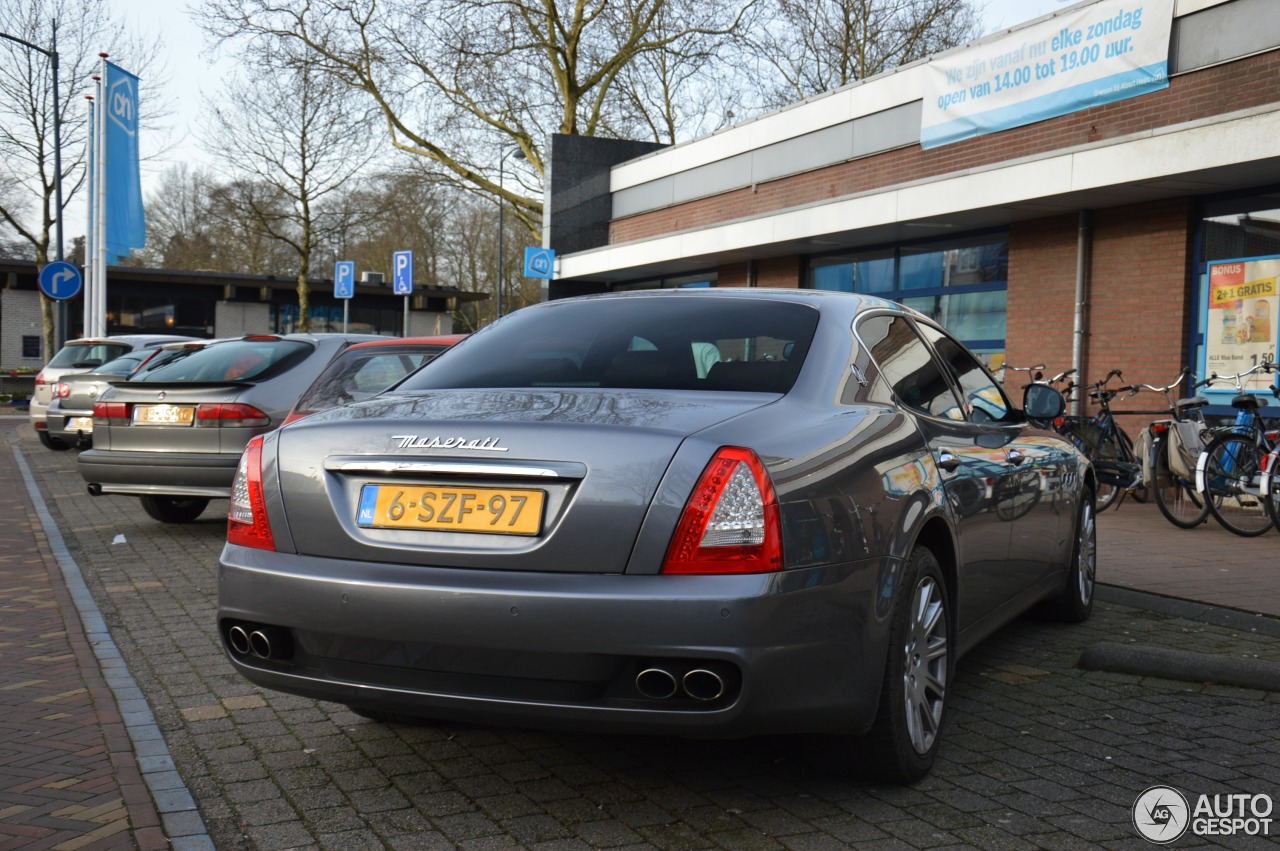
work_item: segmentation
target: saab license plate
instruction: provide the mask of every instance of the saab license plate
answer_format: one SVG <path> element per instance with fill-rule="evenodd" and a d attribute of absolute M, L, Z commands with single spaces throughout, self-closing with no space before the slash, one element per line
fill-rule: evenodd
<path fill-rule="evenodd" d="M 540 533 L 545 497 L 545 491 L 528 489 L 477 488 L 371 483 L 362 486 L 356 525 L 367 527 L 535 536 Z"/>
<path fill-rule="evenodd" d="M 140 425 L 190 425 L 194 422 L 195 406 L 181 406 L 165 404 L 158 405 L 138 405 L 133 408 L 133 423 Z"/>
<path fill-rule="evenodd" d="M 73 417 L 68 419 L 67 428 L 69 431 L 90 433 L 93 429 L 93 417 Z"/>

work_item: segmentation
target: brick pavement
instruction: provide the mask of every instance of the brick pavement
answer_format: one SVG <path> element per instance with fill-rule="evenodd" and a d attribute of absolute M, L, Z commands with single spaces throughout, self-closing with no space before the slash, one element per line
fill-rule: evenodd
<path fill-rule="evenodd" d="M 126 732 L 118 703 L 107 683 L 31 505 L 9 445 L 0 445 L 0 481 L 9 483 L 0 496 L 0 602 L 0 654 L 4 659 L 0 682 L 0 848 L 48 849 L 168 848 L 157 813 L 140 774 L 132 742 Z"/>
<path fill-rule="evenodd" d="M 942 752 L 934 775 L 912 788 L 889 788 L 816 772 L 794 738 L 727 742 L 592 736 L 461 725 L 407 726 L 374 724 L 337 705 L 260 691 L 237 677 L 223 658 L 214 633 L 216 562 L 225 523 L 224 506 L 190 526 L 164 526 L 148 519 L 134 500 L 85 496 L 70 453 L 47 453 L 31 437 L 17 439 L 118 646 L 219 849 L 343 848 L 444 849 L 534 848 L 783 849 L 868 848 L 1141 848 L 1129 818 L 1134 797 L 1154 783 L 1170 783 L 1190 793 L 1263 793 L 1280 800 L 1280 695 L 1253 690 L 1078 669 L 1080 651 L 1101 641 L 1118 641 L 1280 661 L 1280 639 L 1272 629 L 1218 623 L 1210 612 L 1198 619 L 1103 602 L 1086 625 L 1070 628 L 1023 617 L 960 662 Z M 1207 838 L 1177 846 L 1273 847 L 1262 840 Z M 1129 515 L 1103 515 L 1103 577 L 1114 564 L 1105 545 L 1109 530 Z"/>

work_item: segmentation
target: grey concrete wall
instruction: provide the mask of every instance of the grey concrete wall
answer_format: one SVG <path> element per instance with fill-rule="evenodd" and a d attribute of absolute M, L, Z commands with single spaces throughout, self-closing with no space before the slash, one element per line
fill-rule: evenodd
<path fill-rule="evenodd" d="M 24 368 L 41 368 L 48 358 L 42 350 L 38 358 L 22 358 L 23 336 L 34 336 L 39 340 L 41 336 L 40 296 L 38 292 L 4 288 L 0 293 L 0 369 L 9 370 Z"/>

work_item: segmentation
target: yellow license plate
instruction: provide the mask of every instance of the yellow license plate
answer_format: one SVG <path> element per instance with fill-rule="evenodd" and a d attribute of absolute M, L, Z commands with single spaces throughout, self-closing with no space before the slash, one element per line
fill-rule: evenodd
<path fill-rule="evenodd" d="M 545 491 L 528 489 L 470 488 L 435 485 L 413 485 L 370 483 L 362 486 L 356 525 L 367 527 L 534 536 L 540 534 L 545 497 Z"/>
<path fill-rule="evenodd" d="M 138 405 L 133 408 L 133 423 L 141 425 L 191 425 L 194 421 L 195 410 L 194 406 L 180 406 L 164 404 L 160 405 Z"/>

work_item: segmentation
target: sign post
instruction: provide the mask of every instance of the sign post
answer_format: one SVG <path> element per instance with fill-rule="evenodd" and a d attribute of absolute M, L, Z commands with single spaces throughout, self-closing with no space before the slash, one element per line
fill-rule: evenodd
<path fill-rule="evenodd" d="M 410 303 L 409 298 L 413 292 L 413 250 L 404 250 L 393 253 L 393 293 L 404 296 L 404 310 L 403 337 L 409 337 L 409 315 Z"/>
<path fill-rule="evenodd" d="M 348 333 L 349 303 L 354 294 L 354 283 L 355 265 L 354 261 L 345 260 L 335 262 L 334 285 L 334 297 L 343 300 L 343 333 Z"/>

